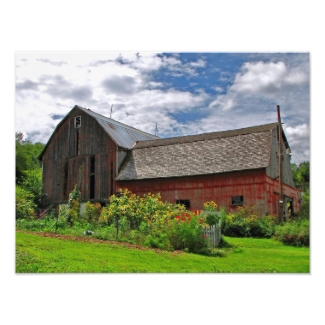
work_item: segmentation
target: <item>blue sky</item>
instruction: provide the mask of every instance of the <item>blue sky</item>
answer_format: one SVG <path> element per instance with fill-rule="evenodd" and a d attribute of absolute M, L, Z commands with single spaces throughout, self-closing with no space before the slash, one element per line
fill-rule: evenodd
<path fill-rule="evenodd" d="M 309 159 L 310 115 L 310 65 L 308 52 L 288 53 L 262 53 L 168 52 L 17 52 L 15 57 L 16 111 L 16 130 L 24 133 L 25 137 L 34 142 L 46 143 L 56 126 L 75 104 L 89 108 L 108 117 L 113 104 L 112 118 L 150 133 L 155 133 L 157 123 L 159 137 L 169 137 L 234 129 L 275 122 L 277 121 L 276 105 L 280 105 L 284 128 L 292 150 L 292 162 L 299 163 Z"/>

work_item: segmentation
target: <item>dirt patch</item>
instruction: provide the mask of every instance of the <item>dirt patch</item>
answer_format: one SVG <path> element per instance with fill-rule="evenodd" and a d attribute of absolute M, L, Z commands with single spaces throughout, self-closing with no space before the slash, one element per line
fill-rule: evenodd
<path fill-rule="evenodd" d="M 31 232 L 20 230 L 16 230 L 17 232 L 33 234 L 40 236 L 60 239 L 63 240 L 71 240 L 81 242 L 88 242 L 97 243 L 120 246 L 138 250 L 149 250 L 154 251 L 157 253 L 167 252 L 162 250 L 158 249 L 151 248 L 139 245 L 128 243 L 115 241 L 103 240 L 91 237 L 92 236 L 83 236 L 65 235 L 46 232 Z M 169 252 L 173 255 L 179 255 L 184 253 L 184 252 L 180 250 L 176 250 L 172 252 Z"/>

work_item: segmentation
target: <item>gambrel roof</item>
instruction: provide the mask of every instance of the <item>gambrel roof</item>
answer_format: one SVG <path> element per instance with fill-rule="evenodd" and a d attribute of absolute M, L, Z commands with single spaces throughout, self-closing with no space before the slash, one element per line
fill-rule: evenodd
<path fill-rule="evenodd" d="M 79 106 L 75 106 L 75 108 L 78 108 L 96 119 L 97 121 L 103 128 L 117 145 L 125 149 L 129 149 L 138 141 L 148 140 L 159 139 L 159 137 L 145 132 L 124 124 L 117 121 L 94 112 L 89 109 L 84 108 Z"/>
<path fill-rule="evenodd" d="M 159 137 L 142 131 L 109 118 L 77 105 L 76 104 L 73 108 L 66 116 L 57 126 L 46 145 L 41 153 L 38 158 L 42 159 L 43 154 L 45 151 L 54 134 L 66 118 L 68 118 L 72 111 L 78 109 L 84 112 L 95 119 L 99 124 L 117 145 L 122 148 L 126 149 L 130 149 L 137 141 L 148 140 L 159 139 Z"/>
<path fill-rule="evenodd" d="M 234 130 L 187 136 L 138 142 L 129 153 L 127 158 L 116 180 L 131 180 L 157 178 L 177 177 L 220 173 L 252 169 L 265 168 L 269 166 L 270 161 L 272 137 L 272 130 L 278 126 L 278 122 L 270 124 Z"/>

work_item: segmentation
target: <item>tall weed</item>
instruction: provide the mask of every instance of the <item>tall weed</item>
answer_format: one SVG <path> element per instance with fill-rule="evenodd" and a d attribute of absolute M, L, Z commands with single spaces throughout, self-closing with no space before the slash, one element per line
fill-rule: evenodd
<path fill-rule="evenodd" d="M 276 226 L 275 235 L 275 239 L 276 239 L 286 244 L 293 246 L 309 246 L 310 242 L 310 224 L 309 219 L 300 219 L 296 220 L 292 220 L 285 223 L 286 224 Z"/>

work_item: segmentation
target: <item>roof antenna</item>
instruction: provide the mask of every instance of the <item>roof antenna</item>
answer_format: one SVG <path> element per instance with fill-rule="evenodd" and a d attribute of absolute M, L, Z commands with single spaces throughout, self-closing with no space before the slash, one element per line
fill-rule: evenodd
<path fill-rule="evenodd" d="M 110 114 L 110 119 L 112 114 L 112 109 L 113 105 L 112 103 Z"/>
<path fill-rule="evenodd" d="M 157 124 L 156 122 L 155 136 L 156 136 L 158 131 Z"/>

